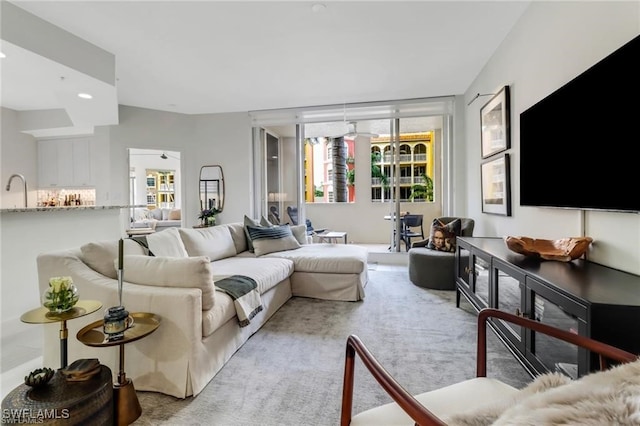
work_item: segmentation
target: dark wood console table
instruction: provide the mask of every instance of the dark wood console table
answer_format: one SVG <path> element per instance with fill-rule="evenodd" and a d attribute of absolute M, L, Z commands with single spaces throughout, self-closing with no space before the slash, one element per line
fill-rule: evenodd
<path fill-rule="evenodd" d="M 640 322 L 640 276 L 628 273 L 581 259 L 568 262 L 548 261 L 527 257 L 510 251 L 501 238 L 458 237 L 457 241 L 456 264 L 456 305 L 460 306 L 460 296 L 464 296 L 476 310 L 491 307 L 525 316 L 582 335 L 614 345 L 633 353 L 640 354 L 640 330 L 637 326 Z M 559 371 L 573 377 L 579 377 L 597 368 L 597 357 L 591 356 L 588 351 L 564 344 L 498 320 L 490 325 L 501 340 L 533 376 L 549 371 Z"/>

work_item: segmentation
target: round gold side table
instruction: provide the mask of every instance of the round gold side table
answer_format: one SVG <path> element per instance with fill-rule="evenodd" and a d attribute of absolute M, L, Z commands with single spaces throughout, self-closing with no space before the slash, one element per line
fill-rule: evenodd
<path fill-rule="evenodd" d="M 160 316 L 151 313 L 135 312 L 130 314 L 134 321 L 133 325 L 124 332 L 124 337 L 117 340 L 109 340 L 103 332 L 104 320 L 99 320 L 89 324 L 77 332 L 77 339 L 85 345 L 93 347 L 104 347 L 119 346 L 119 370 L 117 383 L 113 384 L 114 390 L 115 422 L 119 426 L 129 425 L 141 416 L 142 410 L 135 391 L 132 380 L 127 378 L 124 369 L 125 360 L 124 345 L 142 338 L 154 332 L 160 326 Z"/>
<path fill-rule="evenodd" d="M 34 324 L 42 324 L 60 322 L 61 324 L 59 336 L 60 336 L 60 358 L 61 368 L 67 367 L 67 341 L 68 337 L 67 320 L 78 318 L 93 313 L 102 307 L 101 302 L 94 300 L 79 300 L 70 311 L 59 313 L 55 313 L 51 312 L 45 307 L 36 308 L 25 313 L 20 318 L 22 322 Z"/>

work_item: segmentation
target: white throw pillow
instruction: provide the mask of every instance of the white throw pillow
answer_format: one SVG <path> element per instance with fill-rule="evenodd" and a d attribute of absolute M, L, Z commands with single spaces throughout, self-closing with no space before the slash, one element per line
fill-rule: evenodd
<path fill-rule="evenodd" d="M 184 245 L 189 256 L 207 256 L 212 261 L 229 257 L 236 255 L 236 249 L 228 227 L 220 226 L 215 226 L 211 227 L 199 229 L 178 228 Z"/>
<path fill-rule="evenodd" d="M 183 241 L 177 228 L 168 228 L 166 230 L 147 235 L 146 238 L 149 249 L 154 256 L 183 257 L 188 257 L 189 255 L 184 245 Z"/>
<path fill-rule="evenodd" d="M 307 244 L 307 230 L 306 225 L 295 225 L 290 227 L 293 235 L 300 245 L 301 244 Z"/>
<path fill-rule="evenodd" d="M 156 208 L 149 211 L 150 219 L 162 220 L 162 210 L 158 208 Z"/>
<path fill-rule="evenodd" d="M 228 228 L 231 234 L 236 250 L 237 254 L 248 250 L 247 242 L 247 238 L 244 227 L 243 223 L 239 222 L 224 224 L 218 226 L 224 226 Z"/>
<path fill-rule="evenodd" d="M 188 257 L 184 258 L 167 257 L 137 256 L 128 255 L 123 258 L 124 268 L 124 280 L 131 283 L 162 287 L 200 288 L 202 292 L 202 310 L 209 310 L 215 305 L 215 290 L 210 260 L 207 256 Z"/>
<path fill-rule="evenodd" d="M 247 230 L 251 238 L 256 256 L 260 256 L 270 253 L 296 249 L 300 248 L 300 245 L 291 232 L 289 225 L 280 225 L 282 226 L 262 227 L 246 226 Z"/>
<path fill-rule="evenodd" d="M 117 279 L 116 267 L 114 265 L 114 260 L 117 261 L 119 249 L 119 240 L 105 241 L 88 243 L 80 247 L 82 261 L 92 269 L 110 278 Z M 124 239 L 123 248 L 124 255 L 145 255 L 144 248 L 136 242 L 130 239 Z"/>
<path fill-rule="evenodd" d="M 169 220 L 169 215 L 171 211 L 172 210 L 168 208 L 165 208 L 161 209 L 161 220 Z"/>

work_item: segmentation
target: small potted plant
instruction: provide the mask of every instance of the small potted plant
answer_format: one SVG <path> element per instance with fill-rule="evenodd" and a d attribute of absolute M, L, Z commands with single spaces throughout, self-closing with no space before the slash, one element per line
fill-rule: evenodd
<path fill-rule="evenodd" d="M 52 277 L 49 281 L 49 288 L 44 292 L 42 300 L 44 307 L 48 308 L 50 312 L 59 314 L 70 310 L 79 300 L 77 288 L 73 284 L 73 279 L 69 276 L 65 276 L 63 277 Z"/>
<path fill-rule="evenodd" d="M 214 206 L 214 208 L 202 210 L 200 215 L 198 218 L 202 221 L 202 225 L 205 226 L 214 226 L 216 222 L 216 216 L 220 211 L 216 208 Z"/>

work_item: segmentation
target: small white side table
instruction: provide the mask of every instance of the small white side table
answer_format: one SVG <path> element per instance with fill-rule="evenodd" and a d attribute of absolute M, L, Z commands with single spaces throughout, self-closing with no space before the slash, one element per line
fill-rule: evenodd
<path fill-rule="evenodd" d="M 344 245 L 345 244 L 347 244 L 347 232 L 328 232 L 326 233 L 317 235 L 318 238 L 320 243 L 325 242 L 333 243 L 337 243 L 339 238 L 343 238 Z"/>

